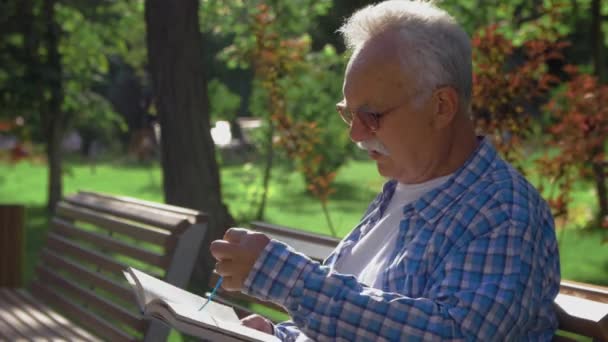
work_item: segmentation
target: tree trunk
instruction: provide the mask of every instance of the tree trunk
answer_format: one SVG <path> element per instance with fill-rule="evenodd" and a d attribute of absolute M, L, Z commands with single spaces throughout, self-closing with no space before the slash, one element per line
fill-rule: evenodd
<path fill-rule="evenodd" d="M 606 169 L 604 165 L 598 164 L 593 165 L 593 170 L 599 207 L 598 217 L 600 225 L 604 218 L 608 218 L 608 198 L 606 182 Z"/>
<path fill-rule="evenodd" d="M 50 99 L 43 104 L 42 111 L 46 143 L 46 149 L 48 164 L 48 192 L 47 207 L 50 212 L 54 211 L 55 206 L 62 196 L 62 171 L 61 140 L 63 135 L 65 115 L 61 109 L 64 95 L 62 86 L 62 72 L 61 57 L 58 49 L 59 45 L 60 34 L 59 27 L 55 21 L 55 6 L 56 0 L 44 0 L 44 16 L 46 32 L 45 40 L 47 52 L 47 56 L 45 65 L 44 76 L 47 81 L 46 84 L 50 92 Z"/>
<path fill-rule="evenodd" d="M 603 52 L 604 44 L 604 38 L 602 30 L 601 0 L 593 0 L 591 7 L 592 18 L 591 25 L 592 53 L 592 63 L 594 68 L 594 72 L 600 83 L 604 83 L 605 79 Z M 606 180 L 606 167 L 602 164 L 597 163 L 593 165 L 593 170 L 595 181 L 597 196 L 598 194 L 599 210 L 598 217 L 600 224 L 605 217 L 608 217 L 608 198 Z"/>
<path fill-rule="evenodd" d="M 159 113 L 161 129 L 161 156 L 165 201 L 170 204 L 197 209 L 210 214 L 209 228 L 194 271 L 194 286 L 200 289 L 206 286 L 215 262 L 208 251 L 209 243 L 214 239 L 222 237 L 225 230 L 234 222 L 222 200 L 218 166 L 216 162 L 214 146 L 210 133 L 209 112 L 209 105 L 206 76 L 203 69 L 203 45 L 202 36 L 199 31 L 198 0 L 167 1 L 163 0 L 145 0 L 145 16 L 147 31 L 148 58 L 157 112 Z"/>
<path fill-rule="evenodd" d="M 593 62 L 594 72 L 600 82 L 604 82 L 605 78 L 603 53 L 604 43 L 604 38 L 602 29 L 602 25 L 601 0 L 592 0 L 591 11 L 592 16 L 591 25 L 592 56 Z"/>

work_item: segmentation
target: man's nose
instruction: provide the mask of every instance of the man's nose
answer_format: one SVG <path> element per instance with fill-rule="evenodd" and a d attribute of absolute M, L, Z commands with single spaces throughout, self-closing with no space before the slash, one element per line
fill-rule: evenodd
<path fill-rule="evenodd" d="M 370 128 L 363 124 L 361 120 L 355 115 L 352 122 L 349 133 L 350 137 L 353 142 L 359 142 L 371 139 L 373 137 L 373 133 Z"/>

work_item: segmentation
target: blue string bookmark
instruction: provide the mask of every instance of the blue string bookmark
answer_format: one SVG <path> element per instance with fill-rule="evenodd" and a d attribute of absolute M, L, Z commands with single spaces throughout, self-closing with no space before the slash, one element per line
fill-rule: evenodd
<path fill-rule="evenodd" d="M 223 280 L 223 277 L 220 276 L 214 287 L 212 291 L 208 297 L 207 301 L 200 307 L 198 311 L 201 311 L 211 300 L 215 295 L 218 289 L 221 285 Z"/>

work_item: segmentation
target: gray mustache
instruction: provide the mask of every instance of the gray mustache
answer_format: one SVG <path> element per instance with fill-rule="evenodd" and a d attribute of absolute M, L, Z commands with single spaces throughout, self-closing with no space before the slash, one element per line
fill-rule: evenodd
<path fill-rule="evenodd" d="M 360 148 L 364 150 L 371 151 L 375 151 L 386 156 L 389 156 L 390 154 L 388 150 L 379 140 L 375 139 L 371 139 L 369 140 L 361 141 L 356 143 L 356 145 Z"/>

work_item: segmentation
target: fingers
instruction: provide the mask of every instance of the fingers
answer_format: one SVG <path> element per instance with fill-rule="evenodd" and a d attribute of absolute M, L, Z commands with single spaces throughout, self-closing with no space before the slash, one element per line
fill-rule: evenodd
<path fill-rule="evenodd" d="M 232 260 L 222 260 L 217 262 L 215 268 L 214 272 L 219 275 L 223 277 L 223 281 L 221 286 L 224 290 L 231 291 L 237 291 L 241 289 L 244 282 L 248 274 L 248 270 L 246 270 L 242 263 Z"/>
<path fill-rule="evenodd" d="M 241 290 L 243 286 L 244 279 L 240 277 L 224 277 L 224 279 L 221 286 L 224 290 L 231 292 L 236 292 Z"/>
<path fill-rule="evenodd" d="M 232 260 L 223 260 L 216 263 L 214 272 L 221 276 L 225 278 L 230 277 L 233 275 L 235 268 L 235 262 Z"/>
<path fill-rule="evenodd" d="M 215 259 L 220 260 L 237 259 L 242 253 L 242 248 L 238 245 L 229 242 L 224 240 L 217 240 L 212 242 L 210 247 L 210 251 L 212 255 Z"/>
<path fill-rule="evenodd" d="M 273 332 L 272 323 L 265 318 L 256 314 L 253 314 L 242 319 L 240 323 L 246 326 L 268 334 L 272 334 Z"/>
<path fill-rule="evenodd" d="M 266 245 L 270 242 L 270 238 L 263 234 L 251 232 L 245 229 L 233 228 L 227 231 L 223 240 L 218 240 L 211 242 L 210 251 L 212 255 L 218 262 L 216 265 L 216 273 L 224 277 L 222 288 L 226 290 L 235 291 L 241 289 L 246 279 Z"/>
<path fill-rule="evenodd" d="M 225 233 L 223 239 L 229 242 L 237 244 L 241 242 L 242 238 L 247 235 L 250 231 L 246 229 L 240 228 L 229 228 Z"/>

